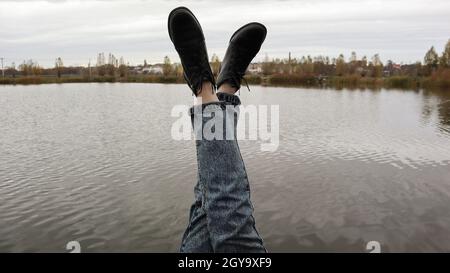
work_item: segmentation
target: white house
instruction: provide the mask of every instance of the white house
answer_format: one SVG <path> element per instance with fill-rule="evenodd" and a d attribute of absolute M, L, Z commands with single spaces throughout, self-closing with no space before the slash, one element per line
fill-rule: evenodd
<path fill-rule="evenodd" d="M 251 74 L 261 74 L 262 72 L 262 64 L 258 63 L 251 63 L 248 68 L 248 72 Z"/>

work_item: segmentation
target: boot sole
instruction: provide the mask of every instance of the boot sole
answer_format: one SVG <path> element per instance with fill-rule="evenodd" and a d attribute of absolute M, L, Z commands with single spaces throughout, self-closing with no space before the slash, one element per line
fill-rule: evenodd
<path fill-rule="evenodd" d="M 256 25 L 260 26 L 265 30 L 264 33 L 264 37 L 262 41 L 263 43 L 265 39 L 267 34 L 267 29 L 263 24 L 256 22 L 252 22 L 250 23 L 249 23 L 241 27 L 237 30 L 234 33 L 231 37 L 229 41 L 230 43 L 231 41 L 235 36 L 236 35 L 243 29 L 251 25 Z"/>

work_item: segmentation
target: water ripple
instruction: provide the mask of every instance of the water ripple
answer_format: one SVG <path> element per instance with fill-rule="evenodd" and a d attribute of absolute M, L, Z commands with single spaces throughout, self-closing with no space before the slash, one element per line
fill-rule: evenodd
<path fill-rule="evenodd" d="M 191 103 L 191 96 L 184 85 L 122 84 L 71 84 L 67 85 L 9 86 L 0 90 L 0 163 L 0 251 L 64 252 L 67 241 L 79 240 L 85 252 L 150 251 L 177 251 L 188 216 L 188 209 L 193 197 L 192 189 L 197 179 L 195 147 L 193 141 L 173 141 L 169 135 L 173 119 L 169 116 L 172 105 Z M 450 211 L 450 111 L 449 94 L 430 94 L 425 92 L 324 90 L 289 88 L 267 88 L 254 86 L 251 93 L 241 92 L 244 104 L 280 104 L 280 145 L 276 152 L 261 152 L 260 141 L 242 141 L 240 145 L 250 179 L 257 225 L 270 251 L 364 251 L 365 242 L 379 239 L 386 251 L 450 251 Z"/>

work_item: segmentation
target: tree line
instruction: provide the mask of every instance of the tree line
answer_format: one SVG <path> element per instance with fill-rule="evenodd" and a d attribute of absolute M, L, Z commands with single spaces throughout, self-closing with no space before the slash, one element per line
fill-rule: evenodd
<path fill-rule="evenodd" d="M 412 64 L 398 64 L 391 60 L 382 63 L 379 53 L 368 58 L 364 56 L 359 59 L 356 52 L 351 52 L 347 59 L 343 54 L 333 58 L 326 56 L 303 56 L 299 58 L 291 58 L 290 52 L 288 58 L 270 58 L 267 54 L 262 62 L 250 64 L 248 77 L 252 83 L 261 83 L 267 77 L 273 84 L 315 84 L 333 80 L 350 81 L 366 81 L 371 80 L 375 82 L 382 78 L 392 78 L 396 80 L 401 78 L 405 81 L 411 81 L 411 79 L 426 78 L 430 81 L 441 81 L 450 88 L 450 40 L 448 40 L 441 54 L 437 53 L 433 45 L 425 54 L 423 60 Z M 54 67 L 45 69 L 36 62 L 32 60 L 25 61 L 16 68 L 14 63 L 5 70 L 5 76 L 10 77 L 55 77 L 62 80 L 68 76 L 77 77 L 82 81 L 141 81 L 182 82 L 183 69 L 180 63 L 174 63 L 166 56 L 161 64 L 149 65 L 145 59 L 143 65 L 131 66 L 122 57 L 116 58 L 114 54 L 109 53 L 106 58 L 104 53 L 98 53 L 96 64 L 92 65 L 90 60 L 87 66 L 79 67 L 65 66 L 61 57 L 56 58 Z M 210 64 L 215 75 L 219 72 L 221 62 L 217 54 L 212 54 Z"/>

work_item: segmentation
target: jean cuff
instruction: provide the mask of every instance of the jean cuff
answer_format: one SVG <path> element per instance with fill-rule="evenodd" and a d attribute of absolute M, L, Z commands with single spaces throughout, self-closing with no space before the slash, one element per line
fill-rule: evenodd
<path fill-rule="evenodd" d="M 217 95 L 218 99 L 221 101 L 231 105 L 236 106 L 241 104 L 241 102 L 238 96 L 222 92 L 218 92 Z"/>
<path fill-rule="evenodd" d="M 218 109 L 219 107 L 221 110 L 225 110 L 226 108 L 226 102 L 222 101 L 218 101 L 216 102 L 211 102 L 199 105 L 195 105 L 189 109 L 189 113 L 192 117 L 195 114 L 199 113 L 200 114 L 205 113 L 212 112 Z"/>

